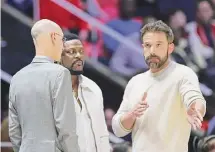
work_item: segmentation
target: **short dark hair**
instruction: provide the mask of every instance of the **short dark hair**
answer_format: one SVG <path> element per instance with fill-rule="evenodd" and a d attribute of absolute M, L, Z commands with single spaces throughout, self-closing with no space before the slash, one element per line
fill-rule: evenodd
<path fill-rule="evenodd" d="M 148 32 L 164 32 L 166 35 L 168 42 L 169 43 L 173 43 L 174 37 L 174 35 L 172 30 L 167 24 L 166 25 L 163 21 L 159 20 L 155 22 L 151 22 L 143 26 L 143 28 L 141 30 L 141 40 L 144 40 L 142 39 L 144 35 Z"/>
<path fill-rule="evenodd" d="M 68 34 L 67 33 L 64 37 L 66 38 L 66 41 L 75 40 L 80 40 L 79 36 L 75 34 L 71 33 Z"/>

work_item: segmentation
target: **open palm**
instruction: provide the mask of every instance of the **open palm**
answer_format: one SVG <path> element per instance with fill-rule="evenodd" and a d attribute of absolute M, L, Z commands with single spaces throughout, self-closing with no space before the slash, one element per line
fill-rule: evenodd
<path fill-rule="evenodd" d="M 189 107 L 187 111 L 187 117 L 188 121 L 191 125 L 194 130 L 199 129 L 200 129 L 202 125 L 202 121 L 203 119 L 199 111 L 192 107 Z"/>

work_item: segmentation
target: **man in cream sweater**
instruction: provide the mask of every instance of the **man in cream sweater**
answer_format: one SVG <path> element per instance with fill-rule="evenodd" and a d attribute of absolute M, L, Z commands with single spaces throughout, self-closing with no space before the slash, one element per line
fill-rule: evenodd
<path fill-rule="evenodd" d="M 123 100 L 119 109 L 113 119 L 112 123 L 113 131 L 118 137 L 122 137 L 132 132 L 132 139 L 133 143 L 132 152 L 138 152 L 188 152 L 188 143 L 191 127 L 194 129 L 199 129 L 206 110 L 206 102 L 200 90 L 199 85 L 198 78 L 194 72 L 188 67 L 176 63 L 170 60 L 170 54 L 174 51 L 174 46 L 173 42 L 174 38 L 171 28 L 161 21 L 151 23 L 147 24 L 142 28 L 141 33 L 142 43 L 144 51 L 144 57 L 150 69 L 146 72 L 135 76 L 130 80 L 125 90 Z"/>

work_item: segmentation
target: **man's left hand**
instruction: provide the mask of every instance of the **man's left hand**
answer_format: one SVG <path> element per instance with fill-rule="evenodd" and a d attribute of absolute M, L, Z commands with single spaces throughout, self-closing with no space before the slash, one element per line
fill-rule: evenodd
<path fill-rule="evenodd" d="M 191 126 L 194 130 L 199 129 L 201 129 L 203 118 L 199 110 L 197 110 L 194 106 L 190 106 L 187 111 L 188 121 L 191 125 Z"/>

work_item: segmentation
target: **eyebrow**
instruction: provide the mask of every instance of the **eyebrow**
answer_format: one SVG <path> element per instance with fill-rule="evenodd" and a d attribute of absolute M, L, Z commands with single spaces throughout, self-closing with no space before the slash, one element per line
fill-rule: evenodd
<path fill-rule="evenodd" d="M 163 41 L 157 41 L 157 43 L 163 43 Z"/>
<path fill-rule="evenodd" d="M 67 49 L 82 48 L 84 47 L 81 45 L 75 45 L 67 47 Z"/>

